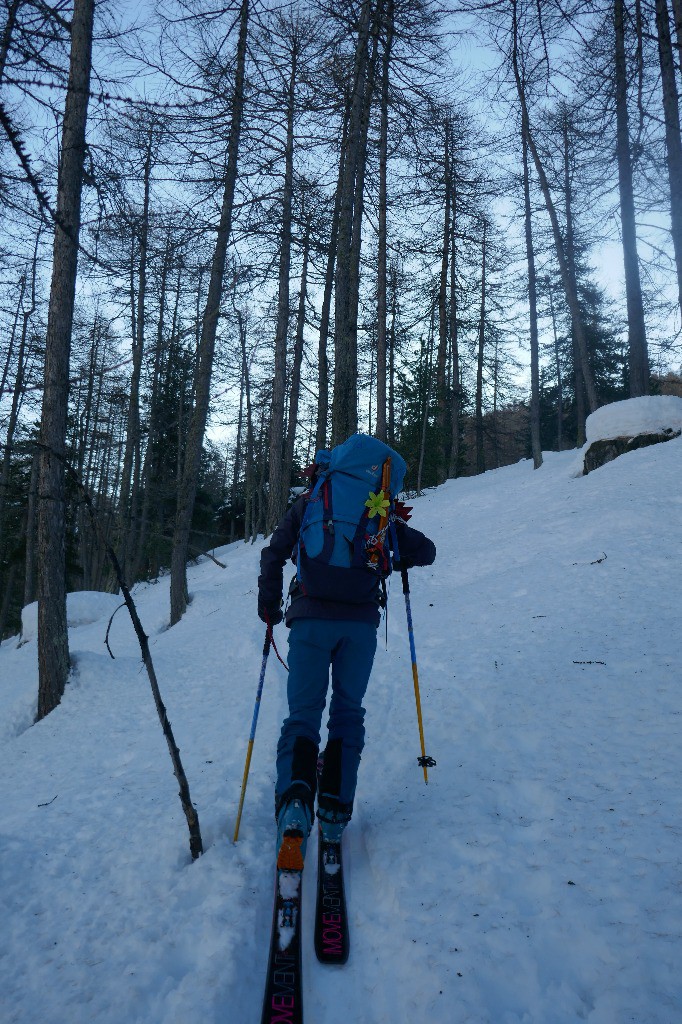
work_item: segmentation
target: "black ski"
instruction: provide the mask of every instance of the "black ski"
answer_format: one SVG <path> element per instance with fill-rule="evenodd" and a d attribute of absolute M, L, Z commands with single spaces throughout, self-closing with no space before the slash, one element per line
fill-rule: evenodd
<path fill-rule="evenodd" d="M 303 1024 L 301 941 L 301 903 L 302 871 L 277 870 L 275 900 L 269 959 L 262 1015 L 262 1024 Z"/>
<path fill-rule="evenodd" d="M 346 963 L 349 955 L 349 929 L 345 897 L 341 843 L 329 843 L 324 841 L 318 828 L 318 872 L 315 926 L 315 949 L 318 960 L 323 964 L 341 965 Z"/>

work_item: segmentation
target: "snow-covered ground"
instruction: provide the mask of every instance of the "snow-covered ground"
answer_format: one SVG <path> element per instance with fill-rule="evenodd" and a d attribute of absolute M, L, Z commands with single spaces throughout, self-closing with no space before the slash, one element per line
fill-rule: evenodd
<path fill-rule="evenodd" d="M 426 787 L 416 761 L 419 745 L 401 590 L 396 580 L 390 600 L 387 652 L 381 644 L 368 694 L 367 737 L 355 817 L 346 834 L 352 951 L 345 969 L 325 968 L 315 962 L 312 939 L 314 839 L 304 884 L 304 993 L 307 1024 L 573 1024 L 674 1024 L 682 1019 L 682 784 L 680 634 L 682 542 L 682 438 L 624 456 L 582 479 L 570 475 L 576 453 L 550 454 L 537 472 L 526 462 L 473 479 L 453 481 L 415 502 L 414 524 L 435 538 L 437 564 L 412 573 L 412 598 L 428 753 L 438 760 Z M 70 639 L 75 671 L 60 708 L 32 727 L 37 687 L 36 640 L 0 646 L 0 1021 L 17 1024 L 258 1024 L 271 920 L 274 752 L 285 703 L 286 673 L 273 656 L 269 662 L 240 840 L 231 842 L 261 656 L 263 628 L 254 611 L 259 546 L 235 544 L 219 552 L 225 571 L 206 559 L 189 573 L 193 601 L 183 621 L 168 631 L 168 581 L 137 589 L 136 599 L 200 818 L 206 853 L 190 863 L 187 829 L 148 683 L 124 609 L 111 626 L 112 661 L 103 645 L 111 601 L 91 616 L 75 610 Z M 281 625 L 275 635 L 285 655 L 287 630 Z"/>

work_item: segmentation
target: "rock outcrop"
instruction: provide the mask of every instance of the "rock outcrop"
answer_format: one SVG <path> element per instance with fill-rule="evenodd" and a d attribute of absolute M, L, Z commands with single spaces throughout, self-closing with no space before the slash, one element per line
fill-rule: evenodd
<path fill-rule="evenodd" d="M 594 441 L 588 448 L 584 457 L 584 475 L 602 466 L 623 454 L 634 450 L 663 442 L 679 437 L 682 431 L 666 428 L 659 432 L 638 434 L 630 437 L 624 436 Z"/>

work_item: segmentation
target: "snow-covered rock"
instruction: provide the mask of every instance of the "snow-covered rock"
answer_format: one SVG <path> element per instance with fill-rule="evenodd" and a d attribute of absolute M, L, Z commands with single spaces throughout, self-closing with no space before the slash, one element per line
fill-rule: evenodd
<path fill-rule="evenodd" d="M 582 471 L 586 474 L 630 451 L 667 441 L 682 433 L 682 398 L 671 396 L 643 396 L 603 406 L 588 417 L 586 423 L 587 444 L 583 450 Z"/>
<path fill-rule="evenodd" d="M 599 440 L 620 437 L 631 437 L 641 434 L 662 432 L 668 428 L 674 432 L 682 429 L 682 398 L 671 396 L 643 396 L 605 405 L 589 416 L 586 422 L 586 436 L 588 444 Z"/>

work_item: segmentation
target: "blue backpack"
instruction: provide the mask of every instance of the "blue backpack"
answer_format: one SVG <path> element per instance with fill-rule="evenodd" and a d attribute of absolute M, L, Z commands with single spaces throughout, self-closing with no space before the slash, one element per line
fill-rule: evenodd
<path fill-rule="evenodd" d="M 297 556 L 297 577 L 303 593 L 314 598 L 356 604 L 366 603 L 375 600 L 379 581 L 384 580 L 392 570 L 391 550 L 396 559 L 398 554 L 394 522 L 396 496 L 402 488 L 407 466 L 402 457 L 382 441 L 368 435 L 356 434 L 331 451 L 323 450 L 317 453 L 318 478 L 308 498 L 299 534 Z"/>

